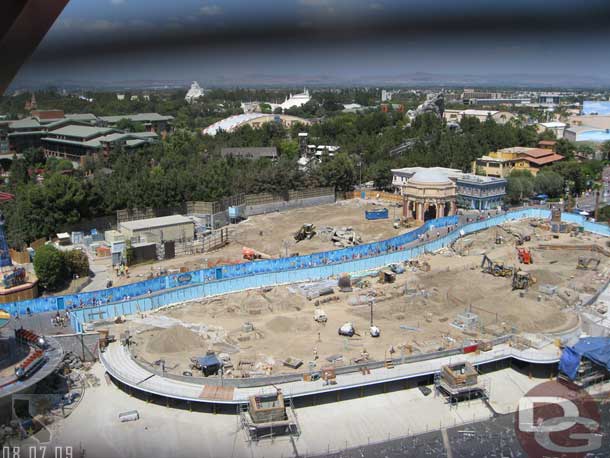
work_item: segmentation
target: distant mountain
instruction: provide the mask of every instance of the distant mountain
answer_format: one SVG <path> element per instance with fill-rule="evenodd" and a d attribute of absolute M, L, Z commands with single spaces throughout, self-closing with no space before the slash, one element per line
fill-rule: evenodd
<path fill-rule="evenodd" d="M 477 75 L 473 74 L 447 74 L 420 72 L 389 75 L 380 74 L 363 77 L 357 76 L 347 77 L 327 74 L 323 75 L 308 76 L 287 74 L 268 74 L 254 73 L 231 76 L 206 78 L 196 74 L 185 80 L 153 80 L 82 81 L 78 80 L 48 81 L 21 80 L 13 83 L 10 90 L 31 90 L 51 87 L 72 90 L 152 90 L 180 88 L 188 89 L 193 79 L 201 82 L 203 88 L 216 87 L 335 87 L 358 86 L 419 87 L 460 87 L 469 86 L 482 87 L 541 88 L 585 88 L 610 88 L 610 76 L 543 74 L 526 74 L 522 73 Z"/>

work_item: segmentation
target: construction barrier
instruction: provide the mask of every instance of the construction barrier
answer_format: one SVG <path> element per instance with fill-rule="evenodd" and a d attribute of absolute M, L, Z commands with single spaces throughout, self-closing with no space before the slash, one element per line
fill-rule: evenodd
<path fill-rule="evenodd" d="M 70 309 L 71 322 L 76 331 L 82 331 L 82 323 L 96 319 L 109 319 L 116 316 L 148 311 L 163 306 L 175 303 L 262 287 L 323 279 L 346 272 L 357 272 L 369 270 L 415 258 L 424 253 L 438 250 L 450 244 L 462 235 L 475 232 L 513 220 L 529 218 L 550 218 L 550 210 L 532 208 L 507 213 L 457 227 L 459 216 L 451 216 L 429 221 L 415 230 L 387 240 L 331 251 L 293 257 L 244 263 L 169 275 L 115 288 L 71 295 L 47 297 L 3 305 L 11 315 L 25 314 L 28 310 L 33 313 Z M 599 224 L 586 222 L 581 215 L 563 214 L 564 221 L 583 225 L 587 231 L 610 237 L 609 227 Z M 450 231 L 445 235 L 413 247 L 406 247 L 430 230 L 447 227 L 460 229 Z"/>

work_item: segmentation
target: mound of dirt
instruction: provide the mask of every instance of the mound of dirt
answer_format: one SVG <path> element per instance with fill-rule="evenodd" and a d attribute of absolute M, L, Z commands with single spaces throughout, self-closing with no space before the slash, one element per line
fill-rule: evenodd
<path fill-rule="evenodd" d="M 181 325 L 171 327 L 161 330 L 152 337 L 150 339 L 146 345 L 146 351 L 150 353 L 160 354 L 173 353 L 188 351 L 200 350 L 206 347 L 204 340 L 197 334 Z"/>
<path fill-rule="evenodd" d="M 287 333 L 292 332 L 295 326 L 298 322 L 298 320 L 294 318 L 290 318 L 285 316 L 276 316 L 268 322 L 265 326 L 267 329 L 275 333 Z"/>

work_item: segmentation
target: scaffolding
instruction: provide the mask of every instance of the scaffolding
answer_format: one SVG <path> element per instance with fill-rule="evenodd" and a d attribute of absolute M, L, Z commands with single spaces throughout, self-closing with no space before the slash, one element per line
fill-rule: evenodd
<path fill-rule="evenodd" d="M 559 372 L 558 379 L 559 381 L 575 385 L 580 388 L 584 388 L 601 383 L 609 378 L 610 373 L 603 367 L 594 363 L 587 358 L 583 357 L 578 367 L 575 380 L 571 380 L 565 375 Z"/>
<path fill-rule="evenodd" d="M 486 383 L 480 380 L 478 372 L 471 363 L 467 362 L 459 363 L 442 366 L 440 372 L 434 376 L 435 396 L 443 396 L 450 405 L 455 406 L 460 402 L 466 400 L 478 399 L 487 400 L 489 391 Z"/>
<path fill-rule="evenodd" d="M 272 438 L 276 436 L 287 436 L 295 437 L 300 435 L 300 427 L 290 399 L 285 399 L 280 390 L 275 394 L 270 394 L 251 396 L 247 404 L 240 404 L 239 409 L 240 421 L 242 428 L 246 433 L 249 442 L 267 438 Z"/>

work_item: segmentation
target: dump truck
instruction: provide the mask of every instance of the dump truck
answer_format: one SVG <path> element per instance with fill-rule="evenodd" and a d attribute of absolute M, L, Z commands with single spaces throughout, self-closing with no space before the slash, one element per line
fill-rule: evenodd
<path fill-rule="evenodd" d="M 306 223 L 308 224 L 303 224 L 303 225 L 294 235 L 294 239 L 298 242 L 307 239 L 311 239 L 316 233 L 315 229 L 315 225 L 314 225 L 310 223 Z"/>
<path fill-rule="evenodd" d="M 527 249 L 523 247 L 519 247 L 517 248 L 517 252 L 518 258 L 520 263 L 525 264 L 533 264 L 533 259 L 530 251 Z"/>

